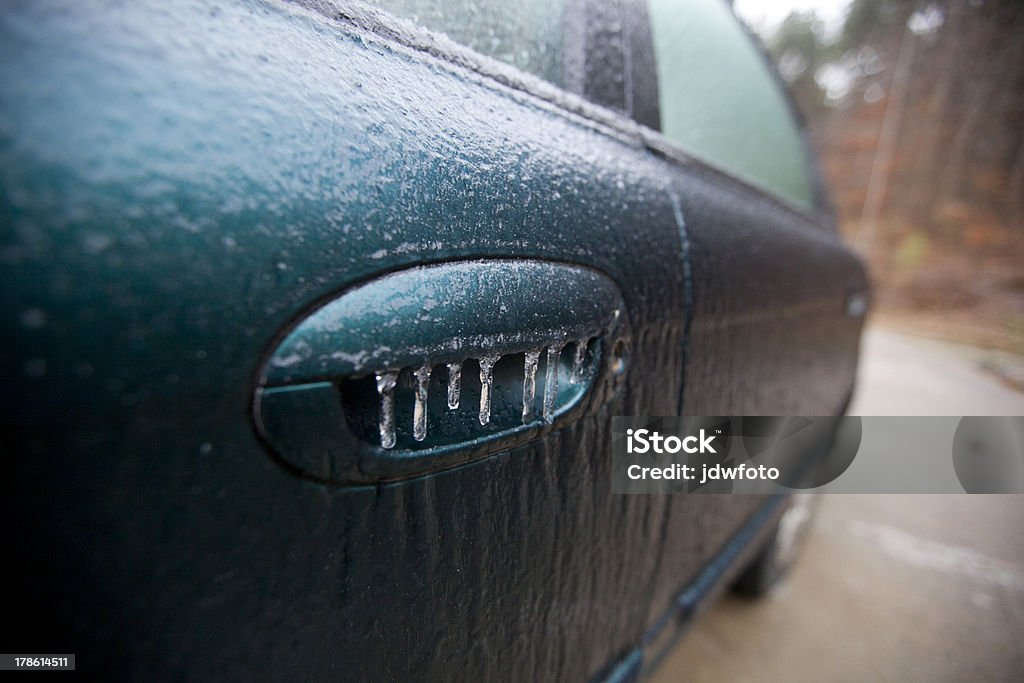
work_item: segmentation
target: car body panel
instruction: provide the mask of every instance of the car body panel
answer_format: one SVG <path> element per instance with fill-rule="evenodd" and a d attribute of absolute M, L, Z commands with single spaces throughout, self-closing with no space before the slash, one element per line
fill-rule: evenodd
<path fill-rule="evenodd" d="M 568 107 L 525 77 L 518 86 L 332 14 L 274 2 L 135 4 L 24 3 L 0 16 L 0 151 L 3 281 L 3 436 L 15 486 L 5 500 L 8 539 L 23 550 L 13 586 L 17 610 L 32 615 L 5 643 L 76 648 L 82 666 L 135 678 L 351 678 L 580 679 L 609 674 L 765 501 L 725 496 L 611 496 L 610 416 L 787 409 L 808 414 L 840 407 L 851 382 L 859 320 L 847 320 L 842 296 L 864 282 L 858 263 L 812 218 L 709 171 L 652 150 L 630 122 L 567 97 Z M 620 289 L 631 327 L 628 372 L 595 409 L 514 448 L 498 449 L 478 462 L 397 483 L 336 487 L 295 476 L 261 444 L 250 413 L 262 362 L 283 334 L 314 307 L 381 275 L 416 266 L 471 259 L 525 259 L 573 264 L 603 273 Z"/>

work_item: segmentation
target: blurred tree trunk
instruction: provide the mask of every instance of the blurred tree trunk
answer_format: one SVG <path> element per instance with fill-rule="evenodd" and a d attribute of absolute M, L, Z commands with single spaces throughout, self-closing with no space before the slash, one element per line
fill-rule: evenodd
<path fill-rule="evenodd" d="M 994 45 L 994 51 L 986 61 L 979 77 L 975 79 L 968 98 L 970 103 L 950 146 L 950 151 L 944 163 L 941 178 L 938 186 L 939 196 L 952 198 L 957 196 L 963 188 L 965 178 L 971 169 L 970 153 L 981 140 L 981 136 L 1000 132 L 998 119 L 1004 112 L 1012 111 L 1015 94 L 1011 84 L 1005 76 L 1008 69 L 1012 78 L 1024 55 L 1024 42 L 1017 31 L 1024 27 L 1024 22 L 1018 20 L 1011 25 L 1008 39 L 1001 45 L 985 32 L 985 44 Z M 993 124 L 981 126 L 986 116 Z"/>
<path fill-rule="evenodd" d="M 957 73 L 957 63 L 962 57 L 960 53 L 962 48 L 961 29 L 966 0 L 952 0 L 944 25 L 938 37 L 941 54 L 937 69 L 937 83 L 932 94 L 918 134 L 920 152 L 914 165 L 915 186 L 911 196 L 911 204 L 919 215 L 931 215 L 937 199 L 937 178 L 939 170 L 936 166 L 945 137 L 945 121 Z"/>
<path fill-rule="evenodd" d="M 909 29 L 904 29 L 901 40 L 895 69 L 889 91 L 881 129 L 869 177 L 866 194 L 857 232 L 856 243 L 866 255 L 871 255 L 875 248 L 877 225 L 889 184 L 889 178 L 894 156 L 898 142 L 913 59 L 915 37 Z"/>
<path fill-rule="evenodd" d="M 852 0 L 840 38 L 825 39 L 823 24 L 812 11 L 792 12 L 774 36 L 772 47 L 776 58 L 800 56 L 809 65 L 792 77 L 791 86 L 809 118 L 844 226 L 855 244 L 882 268 L 881 260 L 913 235 L 940 250 L 952 250 L 961 255 L 986 253 L 1007 256 L 1014 239 L 1024 255 L 1024 0 Z M 825 68 L 850 76 L 853 84 L 843 97 L 828 99 Z"/>

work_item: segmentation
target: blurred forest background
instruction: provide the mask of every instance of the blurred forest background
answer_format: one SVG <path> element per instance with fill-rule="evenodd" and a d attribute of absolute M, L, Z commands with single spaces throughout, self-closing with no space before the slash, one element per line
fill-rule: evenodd
<path fill-rule="evenodd" d="M 874 315 L 888 324 L 980 346 L 1024 353 L 1024 0 L 938 0 L 918 3 L 907 0 L 838 0 L 825 12 L 813 7 L 795 11 L 773 25 L 759 24 L 736 8 L 764 40 L 809 124 L 846 238 L 867 258 L 876 290 Z"/>

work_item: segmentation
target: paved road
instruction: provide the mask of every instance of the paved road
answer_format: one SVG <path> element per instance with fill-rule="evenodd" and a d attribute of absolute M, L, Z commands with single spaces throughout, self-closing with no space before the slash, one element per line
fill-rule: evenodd
<path fill-rule="evenodd" d="M 727 596 L 704 615 L 685 639 L 667 656 L 653 681 L 1024 681 L 1024 496 L 825 495 L 817 523 L 799 564 L 774 594 L 757 603 Z M 872 329 L 866 337 L 858 395 L 851 413 L 864 415 L 907 414 L 1024 414 L 1024 397 L 978 368 L 979 355 L 974 351 Z"/>
<path fill-rule="evenodd" d="M 908 336 L 872 327 L 866 334 L 862 344 L 861 364 L 855 398 L 849 413 L 857 415 L 1024 415 L 1024 394 L 999 380 L 998 376 L 982 369 L 987 365 L 1009 365 L 1006 356 L 962 346 Z M 1018 367 L 1022 360 L 1016 358 Z"/>

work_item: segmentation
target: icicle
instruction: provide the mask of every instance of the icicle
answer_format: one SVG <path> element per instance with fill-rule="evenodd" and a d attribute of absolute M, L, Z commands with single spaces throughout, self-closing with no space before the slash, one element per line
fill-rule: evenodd
<path fill-rule="evenodd" d="M 481 425 L 486 425 L 490 422 L 491 404 L 491 396 L 493 385 L 492 369 L 494 365 L 501 356 L 496 354 L 485 356 L 479 359 L 481 388 L 479 412 L 479 420 Z"/>
<path fill-rule="evenodd" d="M 536 375 L 540 354 L 540 350 L 535 351 L 527 351 L 525 355 L 523 393 L 522 420 L 524 424 L 528 422 L 533 414 L 535 401 Z"/>
<path fill-rule="evenodd" d="M 575 342 L 575 351 L 573 364 L 570 379 L 570 384 L 578 384 L 582 381 L 583 367 L 589 339 L 583 339 Z"/>
<path fill-rule="evenodd" d="M 423 365 L 415 371 L 416 387 L 415 392 L 414 415 L 413 436 L 416 441 L 422 441 L 426 438 L 427 432 L 427 407 L 428 389 L 431 370 L 431 365 Z"/>
<path fill-rule="evenodd" d="M 376 373 L 376 386 L 381 399 L 381 405 L 379 427 L 382 448 L 389 449 L 395 445 L 394 410 L 394 397 L 393 393 L 398 377 L 397 372 Z"/>
<path fill-rule="evenodd" d="M 448 408 L 453 410 L 459 408 L 461 387 L 461 362 L 448 363 L 448 389 L 447 402 Z"/>
<path fill-rule="evenodd" d="M 557 398 L 558 390 L 558 381 L 559 359 L 562 350 L 562 346 L 552 346 L 547 349 L 545 388 L 543 404 L 543 417 L 545 421 L 550 423 L 553 419 L 553 415 Z"/>

